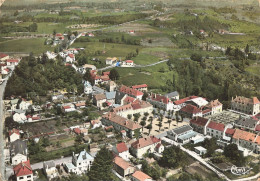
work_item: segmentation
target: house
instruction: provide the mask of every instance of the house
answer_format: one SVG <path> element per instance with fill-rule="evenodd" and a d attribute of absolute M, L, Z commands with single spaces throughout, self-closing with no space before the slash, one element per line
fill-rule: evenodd
<path fill-rule="evenodd" d="M 4 53 L 0 53 L 0 62 L 4 62 L 11 57 L 8 56 L 10 55 L 8 55 Z"/>
<path fill-rule="evenodd" d="M 74 154 L 74 151 L 73 154 L 72 159 L 72 163 L 66 163 L 65 166 L 65 170 L 69 173 L 74 173 L 79 175 L 82 174 L 87 173 L 89 171 L 92 164 L 94 160 L 94 159 L 90 154 L 85 151 L 87 150 L 83 150 L 78 154 Z"/>
<path fill-rule="evenodd" d="M 223 106 L 219 101 L 217 98 L 216 100 L 210 101 L 205 107 L 210 109 L 211 111 L 211 115 L 215 114 L 223 112 L 222 111 L 222 106 Z"/>
<path fill-rule="evenodd" d="M 240 96 L 236 96 L 236 98 L 232 98 L 231 103 L 231 110 L 232 110 L 246 114 L 251 115 L 257 115 L 260 111 L 260 102 L 257 97 L 249 98 L 244 97 Z"/>
<path fill-rule="evenodd" d="M 16 180 L 17 181 L 33 181 L 33 173 L 30 163 L 30 161 L 28 160 L 21 162 L 15 166 L 13 168 L 14 173 Z"/>
<path fill-rule="evenodd" d="M 191 126 L 187 125 L 182 125 L 184 126 L 178 127 L 169 131 L 167 131 L 167 137 L 173 140 L 174 141 L 175 141 L 179 142 L 183 144 L 188 143 L 191 139 L 197 135 L 197 134 L 193 129 Z"/>
<path fill-rule="evenodd" d="M 19 139 L 20 139 L 20 131 L 14 128 L 13 129 L 9 131 L 9 140 L 11 143 Z"/>
<path fill-rule="evenodd" d="M 166 110 L 166 111 L 173 110 L 173 103 L 170 99 L 170 98 L 163 96 L 159 94 L 155 94 L 151 93 L 147 98 L 146 101 L 150 103 L 156 108 L 158 108 Z"/>
<path fill-rule="evenodd" d="M 8 59 L 6 60 L 7 66 L 14 66 L 18 65 L 19 61 L 18 59 Z"/>
<path fill-rule="evenodd" d="M 73 128 L 73 132 L 77 135 L 80 135 L 81 133 L 81 132 L 80 128 Z"/>
<path fill-rule="evenodd" d="M 92 37 L 96 36 L 92 33 L 88 33 L 88 35 L 87 33 L 88 37 Z"/>
<path fill-rule="evenodd" d="M 88 81 L 84 81 L 83 85 L 84 83 L 84 93 L 88 95 L 92 93 L 93 92 L 93 88 L 90 82 Z"/>
<path fill-rule="evenodd" d="M 201 146 L 196 146 L 198 147 L 194 147 L 194 150 L 197 154 L 202 155 L 206 154 L 207 153 L 207 149 L 205 149 L 205 148 Z"/>
<path fill-rule="evenodd" d="M 225 128 L 225 125 L 223 123 L 219 123 L 212 121 L 210 121 L 207 126 L 206 129 L 207 127 L 207 135 L 209 135 L 213 137 L 220 138 L 220 140 L 223 136 Z"/>
<path fill-rule="evenodd" d="M 134 156 L 138 158 L 142 158 L 145 153 L 152 153 L 156 152 L 161 153 L 164 151 L 164 147 L 161 143 L 161 140 L 153 136 L 149 136 L 151 137 L 147 137 L 141 138 L 131 144 L 130 151 Z"/>
<path fill-rule="evenodd" d="M 58 95 L 53 95 L 52 97 L 52 101 L 59 101 L 64 99 L 64 95 L 62 94 L 56 94 Z"/>
<path fill-rule="evenodd" d="M 81 101 L 79 102 L 78 102 L 74 104 L 76 108 L 77 109 L 81 109 L 86 107 L 86 105 L 85 101 Z"/>
<path fill-rule="evenodd" d="M 116 90 L 117 84 L 113 81 L 110 80 L 107 85 L 107 91 L 112 92 L 114 92 Z"/>
<path fill-rule="evenodd" d="M 84 69 L 86 70 L 84 71 L 89 70 L 96 70 L 96 66 L 90 64 L 86 64 L 81 67 Z"/>
<path fill-rule="evenodd" d="M 66 104 L 65 103 L 62 107 L 62 110 L 64 113 L 76 111 L 74 104 L 70 103 Z"/>
<path fill-rule="evenodd" d="M 48 162 L 43 162 L 43 171 L 46 176 L 47 176 L 48 180 L 50 180 L 59 176 L 59 174 L 55 164 L 54 161 L 46 161 Z"/>
<path fill-rule="evenodd" d="M 129 87 L 123 85 L 123 86 L 120 87 L 119 91 L 123 93 L 136 98 L 142 100 L 143 92 L 140 91 Z"/>
<path fill-rule="evenodd" d="M 190 104 L 195 106 L 199 108 L 201 108 L 207 105 L 208 105 L 209 102 L 204 98 L 200 97 L 195 97 L 197 98 L 190 99 L 185 102 L 187 105 Z"/>
<path fill-rule="evenodd" d="M 58 54 L 53 52 L 48 51 L 47 50 L 46 55 L 48 58 L 49 59 L 54 59 L 55 60 Z"/>
<path fill-rule="evenodd" d="M 130 157 L 129 150 L 126 144 L 127 143 L 122 142 L 117 144 L 112 148 L 113 153 L 118 156 L 122 158 L 123 158 L 123 159 L 128 161 Z"/>
<path fill-rule="evenodd" d="M 105 94 L 97 94 L 93 96 L 93 104 L 99 108 L 101 111 L 105 106 L 106 108 L 105 102 L 107 101 L 106 98 Z"/>
<path fill-rule="evenodd" d="M 199 116 L 201 117 L 203 116 L 202 111 L 201 109 L 193 105 L 189 104 L 187 104 L 187 105 L 180 109 L 180 115 L 181 115 L 186 118 L 191 118 Z"/>
<path fill-rule="evenodd" d="M 128 95 L 119 91 L 116 91 L 115 102 L 115 104 L 120 105 L 124 105 L 123 99 L 124 100 L 127 96 L 128 98 Z"/>
<path fill-rule="evenodd" d="M 134 172 L 131 177 L 132 177 L 132 181 L 152 181 L 152 178 L 146 174 L 141 171 L 138 170 Z"/>
<path fill-rule="evenodd" d="M 122 98 L 123 105 L 130 104 L 134 103 L 137 99 L 129 96 L 126 96 Z"/>
<path fill-rule="evenodd" d="M 24 111 L 19 113 L 17 112 L 13 115 L 13 119 L 14 121 L 19 123 L 23 123 L 27 121 L 27 118 Z"/>
<path fill-rule="evenodd" d="M 117 173 L 123 177 L 125 177 L 131 175 L 133 172 L 134 174 L 135 168 L 133 165 L 126 161 L 122 158 L 118 156 L 116 156 L 113 161 L 113 168 Z"/>
<path fill-rule="evenodd" d="M 172 92 L 169 93 L 164 95 L 166 97 L 167 97 L 172 101 L 180 100 L 179 99 L 179 93 L 176 91 Z"/>
<path fill-rule="evenodd" d="M 260 122 L 258 119 L 254 119 L 253 117 L 244 116 L 240 116 L 239 119 L 236 120 L 234 124 L 234 126 L 243 130 L 254 131 L 255 131 L 257 126 L 258 124 L 259 126 Z"/>
<path fill-rule="evenodd" d="M 112 65 L 116 63 L 117 62 L 117 58 L 116 57 L 110 58 L 112 57 L 108 57 L 106 60 L 106 65 Z"/>
<path fill-rule="evenodd" d="M 194 119 L 190 120 L 190 125 L 193 129 L 195 131 L 204 135 L 208 134 L 207 133 L 206 128 L 210 121 L 209 119 L 201 117 L 195 117 L 197 118 L 192 118 Z"/>
<path fill-rule="evenodd" d="M 136 99 L 133 103 L 120 106 L 117 107 L 112 110 L 116 114 L 121 116 L 127 118 L 128 115 L 131 115 L 138 114 L 138 113 L 142 115 L 145 113 L 152 113 L 153 109 L 153 106 L 149 103 L 145 101 L 143 101 Z"/>
<path fill-rule="evenodd" d="M 134 65 L 134 61 L 132 60 L 125 60 L 127 61 L 123 61 L 121 66 L 124 67 L 133 67 Z"/>
<path fill-rule="evenodd" d="M 68 54 L 65 60 L 66 63 L 71 63 L 71 65 L 74 61 L 75 63 L 75 58 L 74 54 Z"/>
<path fill-rule="evenodd" d="M 103 115 L 101 120 L 103 125 L 108 126 L 112 125 L 116 131 L 121 132 L 119 131 L 125 130 L 128 137 L 129 136 L 131 138 L 136 134 L 140 134 L 140 132 L 141 126 L 139 124 L 125 118 L 117 115 L 114 113 L 110 112 L 104 115 Z"/>
<path fill-rule="evenodd" d="M 100 120 L 91 120 L 90 124 L 91 122 L 91 128 L 94 129 L 95 129 L 102 126 L 102 124 Z"/>
<path fill-rule="evenodd" d="M 131 88 L 135 89 L 139 91 L 142 91 L 143 92 L 148 90 L 148 88 L 147 84 L 142 84 L 140 85 L 135 85 L 131 87 Z"/>
<path fill-rule="evenodd" d="M 10 153 L 12 165 L 16 165 L 22 162 L 25 162 L 27 159 L 27 145 L 26 141 L 23 141 L 19 139 L 15 141 L 10 144 Z"/>
<path fill-rule="evenodd" d="M 260 136 L 256 134 L 241 130 L 237 129 L 236 129 L 232 138 L 232 143 L 236 144 L 241 147 L 246 148 L 252 151 L 257 154 L 260 154 Z"/>
<path fill-rule="evenodd" d="M 178 100 L 173 102 L 174 103 L 174 107 L 175 111 L 178 111 L 185 106 L 186 106 L 186 102 L 189 100 L 194 99 L 199 97 L 197 96 L 191 96 L 181 99 Z"/>

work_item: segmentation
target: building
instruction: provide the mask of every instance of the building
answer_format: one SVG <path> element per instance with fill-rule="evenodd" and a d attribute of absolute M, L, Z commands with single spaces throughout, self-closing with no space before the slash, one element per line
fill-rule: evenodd
<path fill-rule="evenodd" d="M 87 171 L 89 171 L 92 164 L 94 160 L 94 159 L 90 154 L 85 151 L 87 150 L 83 150 L 78 154 L 74 154 L 74 151 L 73 154 L 72 159 L 72 163 L 66 163 L 65 165 L 65 169 L 70 173 L 80 174 L 87 173 Z"/>
<path fill-rule="evenodd" d="M 132 138 L 135 134 L 140 134 L 140 132 L 141 126 L 139 124 L 125 118 L 117 115 L 114 113 L 110 112 L 104 115 L 103 115 L 101 120 L 103 125 L 107 126 L 111 126 L 112 125 L 116 131 L 121 132 L 119 131 L 125 130 L 128 137 Z"/>
<path fill-rule="evenodd" d="M 4 62 L 10 58 L 9 55 L 2 53 L 0 53 L 0 62 Z"/>
<path fill-rule="evenodd" d="M 30 161 L 28 160 L 21 162 L 13 168 L 14 173 L 16 180 L 17 181 L 33 181 L 33 173 L 30 163 Z"/>
<path fill-rule="evenodd" d="M 255 153 L 260 154 L 260 136 L 253 133 L 252 133 L 245 131 L 237 129 L 236 129 L 233 135 L 232 139 L 232 143 L 236 144 L 241 147 L 251 150 Z"/>
<path fill-rule="evenodd" d="M 106 102 L 108 106 L 110 106 L 114 104 L 115 103 L 115 99 L 116 93 L 115 91 L 111 92 L 105 92 L 106 98 Z"/>
<path fill-rule="evenodd" d="M 20 131 L 14 128 L 13 129 L 9 131 L 9 140 L 11 143 L 19 139 L 20 139 Z"/>
<path fill-rule="evenodd" d="M 93 96 L 93 104 L 99 108 L 101 111 L 105 106 L 105 104 L 103 104 L 107 101 L 106 98 L 105 94 L 97 94 Z"/>
<path fill-rule="evenodd" d="M 161 143 L 161 140 L 153 136 L 149 136 L 151 137 L 147 137 L 141 138 L 131 144 L 130 150 L 133 155 L 138 158 L 142 158 L 145 153 L 152 153 L 156 152 L 161 153 L 164 151 L 164 147 Z"/>
<path fill-rule="evenodd" d="M 173 101 L 179 100 L 179 93 L 176 91 L 172 92 L 169 93 L 164 95 L 166 97 L 170 98 L 172 102 Z"/>
<path fill-rule="evenodd" d="M 125 60 L 127 61 L 123 61 L 121 66 L 124 67 L 133 67 L 134 65 L 134 61 L 132 60 Z"/>
<path fill-rule="evenodd" d="M 139 171 L 135 171 L 133 175 L 132 173 L 132 180 L 135 181 L 152 181 L 152 178 L 146 174 L 141 171 L 137 170 Z"/>
<path fill-rule="evenodd" d="M 199 116 L 201 117 L 203 116 L 202 111 L 202 110 L 194 105 L 188 104 L 187 105 L 181 108 L 180 111 L 180 115 L 181 115 L 186 118 L 191 118 Z"/>
<path fill-rule="evenodd" d="M 258 119 L 254 119 L 253 117 L 244 116 L 240 116 L 240 118 L 239 119 L 235 121 L 234 126 L 243 130 L 254 131 L 256 130 L 257 126 L 258 124 L 259 126 L 260 122 Z"/>
<path fill-rule="evenodd" d="M 83 85 L 84 83 L 84 93 L 88 95 L 92 93 L 93 92 L 93 88 L 90 82 L 88 81 L 84 81 Z"/>
<path fill-rule="evenodd" d="M 192 99 L 198 98 L 198 96 L 191 96 L 189 97 L 188 97 L 181 99 L 178 100 L 173 102 L 174 104 L 174 110 L 177 111 L 181 109 L 182 107 L 186 106 L 186 102 Z"/>
<path fill-rule="evenodd" d="M 62 106 L 62 110 L 64 113 L 76 111 L 75 105 L 71 103 L 67 103 L 69 104 L 66 104 Z"/>
<path fill-rule="evenodd" d="M 128 149 L 127 145 L 123 142 L 116 144 L 112 149 L 113 153 L 118 156 L 122 158 L 123 158 L 123 159 L 128 161 L 130 157 L 129 149 Z"/>
<path fill-rule="evenodd" d="M 107 91 L 112 92 L 114 92 L 116 90 L 117 84 L 113 81 L 110 80 L 107 85 Z"/>
<path fill-rule="evenodd" d="M 148 88 L 147 84 L 142 84 L 140 85 L 135 85 L 131 87 L 131 88 L 135 89 L 139 91 L 142 91 L 143 92 L 148 90 Z"/>
<path fill-rule="evenodd" d="M 28 161 L 27 160 L 27 145 L 26 141 L 23 141 L 19 139 L 15 141 L 10 144 L 10 154 L 12 165 L 16 165 L 22 162 Z"/>
<path fill-rule="evenodd" d="M 90 64 L 86 64 L 81 67 L 84 69 L 86 70 L 84 71 L 89 70 L 96 70 L 96 66 Z"/>
<path fill-rule="evenodd" d="M 205 107 L 211 110 L 211 115 L 215 114 L 220 113 L 222 112 L 222 108 L 223 106 L 218 100 L 217 98 L 216 100 L 210 101 Z"/>
<path fill-rule="evenodd" d="M 220 140 L 223 136 L 225 128 L 225 125 L 223 123 L 219 123 L 212 121 L 210 121 L 207 126 L 207 135 L 209 135 L 213 137 L 220 138 Z"/>
<path fill-rule="evenodd" d="M 135 169 L 133 165 L 126 161 L 122 158 L 118 156 L 116 156 L 113 161 L 113 168 L 117 173 L 123 177 L 131 175 L 133 172 L 134 174 Z"/>
<path fill-rule="evenodd" d="M 206 135 L 207 131 L 206 133 L 206 128 L 208 124 L 210 121 L 209 119 L 201 117 L 195 117 L 197 118 L 192 118 L 194 119 L 190 120 L 190 125 L 193 129 L 195 131 L 204 135 Z"/>
<path fill-rule="evenodd" d="M 206 154 L 207 153 L 207 149 L 205 149 L 205 148 L 201 146 L 196 146 L 198 147 L 194 147 L 194 150 L 197 154 L 202 155 Z"/>
<path fill-rule="evenodd" d="M 14 66 L 18 65 L 19 61 L 18 59 L 7 59 L 6 62 L 7 66 Z"/>
<path fill-rule="evenodd" d="M 43 171 L 46 176 L 47 176 L 48 180 L 50 180 L 59 176 L 59 174 L 55 164 L 54 161 L 46 161 L 48 162 L 43 162 Z"/>
<path fill-rule="evenodd" d="M 166 110 L 166 111 L 173 110 L 173 103 L 170 99 L 170 98 L 163 96 L 159 94 L 155 94 L 151 93 L 147 98 L 147 102 L 151 103 L 154 107 Z"/>
<path fill-rule="evenodd" d="M 190 104 L 195 106 L 199 108 L 201 108 L 209 104 L 209 103 L 205 98 L 199 97 L 194 98 L 190 99 L 185 102 L 187 105 Z"/>
<path fill-rule="evenodd" d="M 197 135 L 197 133 L 193 131 L 193 128 L 191 126 L 187 125 L 183 125 L 183 126 L 173 129 L 169 131 L 167 131 L 167 137 L 173 140 L 174 141 L 175 141 L 179 142 L 183 144 L 188 143 L 191 139 Z"/>
<path fill-rule="evenodd" d="M 110 58 L 112 57 L 108 57 L 106 60 L 106 65 L 112 65 L 116 63 L 117 62 L 117 58 L 116 57 Z"/>
<path fill-rule="evenodd" d="M 143 101 L 136 99 L 133 103 L 120 106 L 113 109 L 112 111 L 118 115 L 122 116 L 123 117 L 127 118 L 128 115 L 131 115 L 138 114 L 138 113 L 142 115 L 145 113 L 152 113 L 153 109 L 153 106 L 149 103 L 145 101 Z"/>
<path fill-rule="evenodd" d="M 250 115 L 257 115 L 260 111 L 260 102 L 257 97 L 249 98 L 244 97 L 240 96 L 236 96 L 235 98 L 232 98 L 231 103 L 231 109 L 235 111 Z"/>
<path fill-rule="evenodd" d="M 77 110 L 78 109 L 82 109 L 86 107 L 86 105 L 85 101 L 82 101 L 78 102 L 74 103 L 74 104 Z"/>
<path fill-rule="evenodd" d="M 136 98 L 140 100 L 142 100 L 143 92 L 140 91 L 129 87 L 123 85 L 123 86 L 120 87 L 119 91 L 123 93 Z"/>
<path fill-rule="evenodd" d="M 75 58 L 74 54 L 68 54 L 68 55 L 65 60 L 66 63 L 71 63 L 75 62 Z"/>

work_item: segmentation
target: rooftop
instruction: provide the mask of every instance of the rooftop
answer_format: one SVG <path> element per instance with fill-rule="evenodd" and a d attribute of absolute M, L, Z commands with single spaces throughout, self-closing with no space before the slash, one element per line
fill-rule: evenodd
<path fill-rule="evenodd" d="M 120 92 L 124 92 L 123 93 L 137 97 L 138 96 L 142 96 L 143 94 L 143 92 L 137 90 L 123 85 L 123 86 L 120 87 Z"/>
<path fill-rule="evenodd" d="M 114 159 L 114 163 L 125 170 L 126 169 L 130 167 L 132 167 L 134 166 L 120 157 L 116 156 Z"/>
<path fill-rule="evenodd" d="M 211 120 L 207 127 L 208 128 L 214 129 L 215 130 L 222 131 L 223 132 L 225 128 L 225 125 L 223 123 L 219 123 L 212 121 Z"/>
<path fill-rule="evenodd" d="M 190 123 L 195 124 L 201 126 L 205 126 L 207 123 L 209 119 L 201 117 L 197 117 L 194 119 L 190 120 Z"/>
<path fill-rule="evenodd" d="M 236 96 L 233 100 L 233 97 L 231 102 L 233 102 L 245 104 L 259 104 L 260 102 L 257 97 L 249 98 L 248 98 L 241 96 Z"/>
<path fill-rule="evenodd" d="M 16 176 L 17 177 L 28 175 L 33 174 L 32 169 L 30 163 L 30 161 L 28 160 L 26 161 L 21 163 L 15 166 L 14 165 L 13 171 L 14 169 L 14 173 Z"/>
<path fill-rule="evenodd" d="M 136 149 L 139 149 L 147 146 L 152 145 L 152 144 L 161 142 L 161 140 L 153 136 L 151 136 L 149 137 L 141 138 L 131 144 L 131 148 L 132 147 Z"/>
<path fill-rule="evenodd" d="M 137 171 L 133 173 L 132 176 L 138 180 L 140 181 L 144 181 L 148 179 L 153 179 L 151 177 L 141 171 Z"/>
<path fill-rule="evenodd" d="M 118 151 L 120 153 L 127 151 L 128 151 L 128 149 L 125 143 L 123 142 L 119 143 L 116 145 L 117 152 Z"/>

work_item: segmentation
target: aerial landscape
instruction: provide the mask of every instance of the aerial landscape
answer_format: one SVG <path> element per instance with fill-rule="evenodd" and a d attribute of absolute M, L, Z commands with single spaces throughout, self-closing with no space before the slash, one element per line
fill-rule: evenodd
<path fill-rule="evenodd" d="M 260 181 L 260 0 L 30 0 L 0 0 L 0 181 L 131 181 Z"/>

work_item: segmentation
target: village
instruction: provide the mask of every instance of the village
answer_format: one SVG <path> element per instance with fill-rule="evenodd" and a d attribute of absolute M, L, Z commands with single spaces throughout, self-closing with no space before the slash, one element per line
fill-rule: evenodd
<path fill-rule="evenodd" d="M 179 148 L 192 158 L 191 164 L 198 165 L 193 168 L 180 168 L 192 174 L 201 172 L 195 169 L 199 168 L 207 172 L 201 176 L 213 175 L 226 180 L 230 180 L 227 176 L 234 175 L 239 176 L 252 175 L 254 169 L 247 164 L 236 165 L 232 162 L 219 159 L 230 145 L 236 145 L 236 149 L 245 157 L 259 158 L 260 150 L 260 102 L 257 97 L 246 97 L 234 95 L 228 109 L 224 111 L 222 103 L 218 99 L 212 100 L 194 95 L 186 97 L 175 91 L 163 95 L 151 92 L 148 85 L 144 82 L 139 85 L 128 86 L 117 84 L 115 72 L 112 67 L 134 67 L 134 61 L 130 60 L 121 61 L 115 57 L 106 59 L 106 66 L 112 66 L 109 71 L 99 71 L 94 65 L 88 64 L 78 67 L 75 58 L 80 49 L 69 48 L 58 53 L 63 59 L 64 65 L 72 67 L 76 71 L 83 75 L 88 74 L 89 78 L 81 80 L 85 90 L 82 95 L 77 95 L 73 92 L 69 92 L 65 89 L 50 91 L 45 102 L 35 102 L 25 97 L 12 97 L 3 101 L 5 109 L 6 127 L 5 160 L 7 174 L 11 179 L 19 181 L 28 180 L 35 180 L 44 178 L 51 180 L 56 178 L 67 177 L 71 174 L 79 175 L 88 173 L 99 150 L 105 147 L 113 153 L 113 173 L 121 180 L 147 181 L 156 179 L 143 172 L 142 160 L 146 160 L 151 167 L 165 157 L 164 151 L 173 146 Z M 5 81 L 22 59 L 1 53 L 1 81 Z M 41 157 L 37 153 L 37 149 L 44 149 L 47 153 L 54 151 L 57 156 L 49 155 Z M 56 53 L 47 52 L 48 60 L 55 59 Z M 164 177 L 173 175 L 177 170 L 169 169 Z M 205 144 L 210 140 L 215 146 Z M 260 164 L 258 159 L 254 164 Z M 36 148 L 39 144 L 43 148 Z M 61 34 L 56 34 L 57 38 Z M 65 149 L 75 147 L 75 149 Z M 159 178 L 164 176 L 159 174 Z"/>

